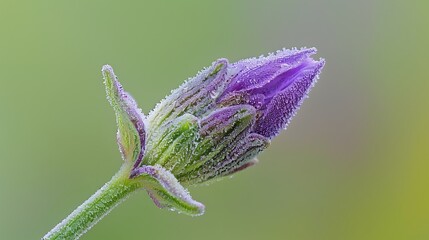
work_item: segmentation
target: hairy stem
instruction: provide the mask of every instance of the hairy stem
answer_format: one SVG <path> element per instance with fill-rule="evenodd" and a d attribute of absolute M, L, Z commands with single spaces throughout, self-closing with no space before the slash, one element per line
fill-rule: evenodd
<path fill-rule="evenodd" d="M 124 164 L 118 173 L 108 182 L 87 200 L 70 214 L 70 215 L 57 225 L 41 239 L 76 239 L 80 237 L 105 216 L 115 207 L 129 196 L 134 191 L 142 187 L 140 182 L 128 179 L 130 167 Z"/>

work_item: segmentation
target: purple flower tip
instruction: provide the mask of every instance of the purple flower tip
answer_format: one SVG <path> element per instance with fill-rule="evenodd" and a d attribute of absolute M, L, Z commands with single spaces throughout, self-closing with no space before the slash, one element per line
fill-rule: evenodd
<path fill-rule="evenodd" d="M 310 90 L 318 78 L 318 75 L 326 62 L 322 59 L 317 61 L 310 57 L 317 52 L 315 48 L 304 48 L 299 50 L 282 50 L 264 57 L 247 59 L 234 63 L 230 67 L 230 72 L 234 72 L 229 84 L 217 101 L 219 105 L 242 104 L 247 104 L 251 105 L 257 109 L 258 115 L 256 123 L 253 128 L 253 131 L 271 139 L 278 134 L 280 130 L 285 128 L 297 111 Z"/>

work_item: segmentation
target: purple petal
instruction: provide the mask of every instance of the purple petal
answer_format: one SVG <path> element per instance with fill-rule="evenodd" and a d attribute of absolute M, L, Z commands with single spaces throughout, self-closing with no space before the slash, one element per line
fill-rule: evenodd
<path fill-rule="evenodd" d="M 280 130 L 286 128 L 288 124 L 297 111 L 317 79 L 319 74 L 325 63 L 323 59 L 319 61 L 309 60 L 304 63 L 302 68 L 292 77 L 292 83 L 281 92 L 274 96 L 264 111 L 263 116 L 258 119 L 253 130 L 253 131 L 269 138 L 276 136 Z"/>
<path fill-rule="evenodd" d="M 268 56 L 257 59 L 246 59 L 233 64 L 232 67 L 238 69 L 239 73 L 234 78 L 225 91 L 224 95 L 231 92 L 244 91 L 257 88 L 261 88 L 273 80 L 273 76 L 277 76 L 297 67 L 306 59 L 307 59 L 317 51 L 314 47 L 309 49 L 293 50 L 284 50 Z"/>

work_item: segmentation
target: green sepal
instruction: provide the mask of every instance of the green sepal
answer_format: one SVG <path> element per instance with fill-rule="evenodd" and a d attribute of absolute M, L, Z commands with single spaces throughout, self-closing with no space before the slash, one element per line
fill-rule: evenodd
<path fill-rule="evenodd" d="M 185 114 L 180 117 L 160 127 L 158 131 L 147 145 L 147 152 L 143 162 L 144 165 L 153 165 L 158 164 L 171 171 L 174 169 L 180 169 L 188 163 L 195 144 L 199 136 L 199 120 L 194 116 L 190 114 Z"/>
<path fill-rule="evenodd" d="M 214 157 L 215 161 L 211 164 L 206 164 L 197 169 L 182 176 L 177 176 L 181 183 L 187 186 L 198 184 L 214 179 L 219 179 L 233 174 L 246 168 L 255 165 L 257 162 L 256 155 L 268 147 L 270 143 L 270 139 L 258 134 L 252 133 L 234 144 L 231 144 L 216 156 Z"/>
<path fill-rule="evenodd" d="M 205 206 L 197 201 L 193 200 L 189 193 L 179 182 L 172 173 L 159 165 L 152 166 L 142 166 L 133 170 L 131 178 L 142 181 L 144 187 L 156 205 L 161 208 L 166 209 L 193 216 L 198 216 L 203 214 L 205 210 Z"/>
<path fill-rule="evenodd" d="M 187 179 L 190 173 L 197 171 L 204 166 L 211 166 L 215 165 L 225 157 L 227 153 L 227 149 L 231 148 L 235 143 L 239 139 L 247 132 L 254 122 L 255 114 L 255 110 L 252 106 L 245 105 L 228 107 L 214 112 L 201 121 L 200 134 L 201 139 L 197 144 L 191 156 L 191 161 L 177 176 L 182 182 L 182 179 Z"/>
<path fill-rule="evenodd" d="M 135 162 L 139 163 L 143 157 L 146 137 L 145 132 L 144 116 L 133 98 L 126 92 L 123 89 L 112 69 L 108 64 L 102 67 L 102 72 L 106 89 L 107 98 L 109 101 L 115 112 L 117 125 L 118 127 L 117 140 L 122 156 L 125 161 Z"/>

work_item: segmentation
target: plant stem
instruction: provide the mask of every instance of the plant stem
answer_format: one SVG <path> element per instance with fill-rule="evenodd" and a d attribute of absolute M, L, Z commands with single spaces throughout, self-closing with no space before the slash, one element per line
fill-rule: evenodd
<path fill-rule="evenodd" d="M 76 209 L 66 218 L 45 235 L 42 239 L 76 239 L 80 237 L 105 216 L 115 207 L 129 196 L 133 192 L 137 189 L 141 188 L 141 184 L 142 183 L 128 179 L 130 167 L 125 163 L 115 176 L 80 206 Z"/>

